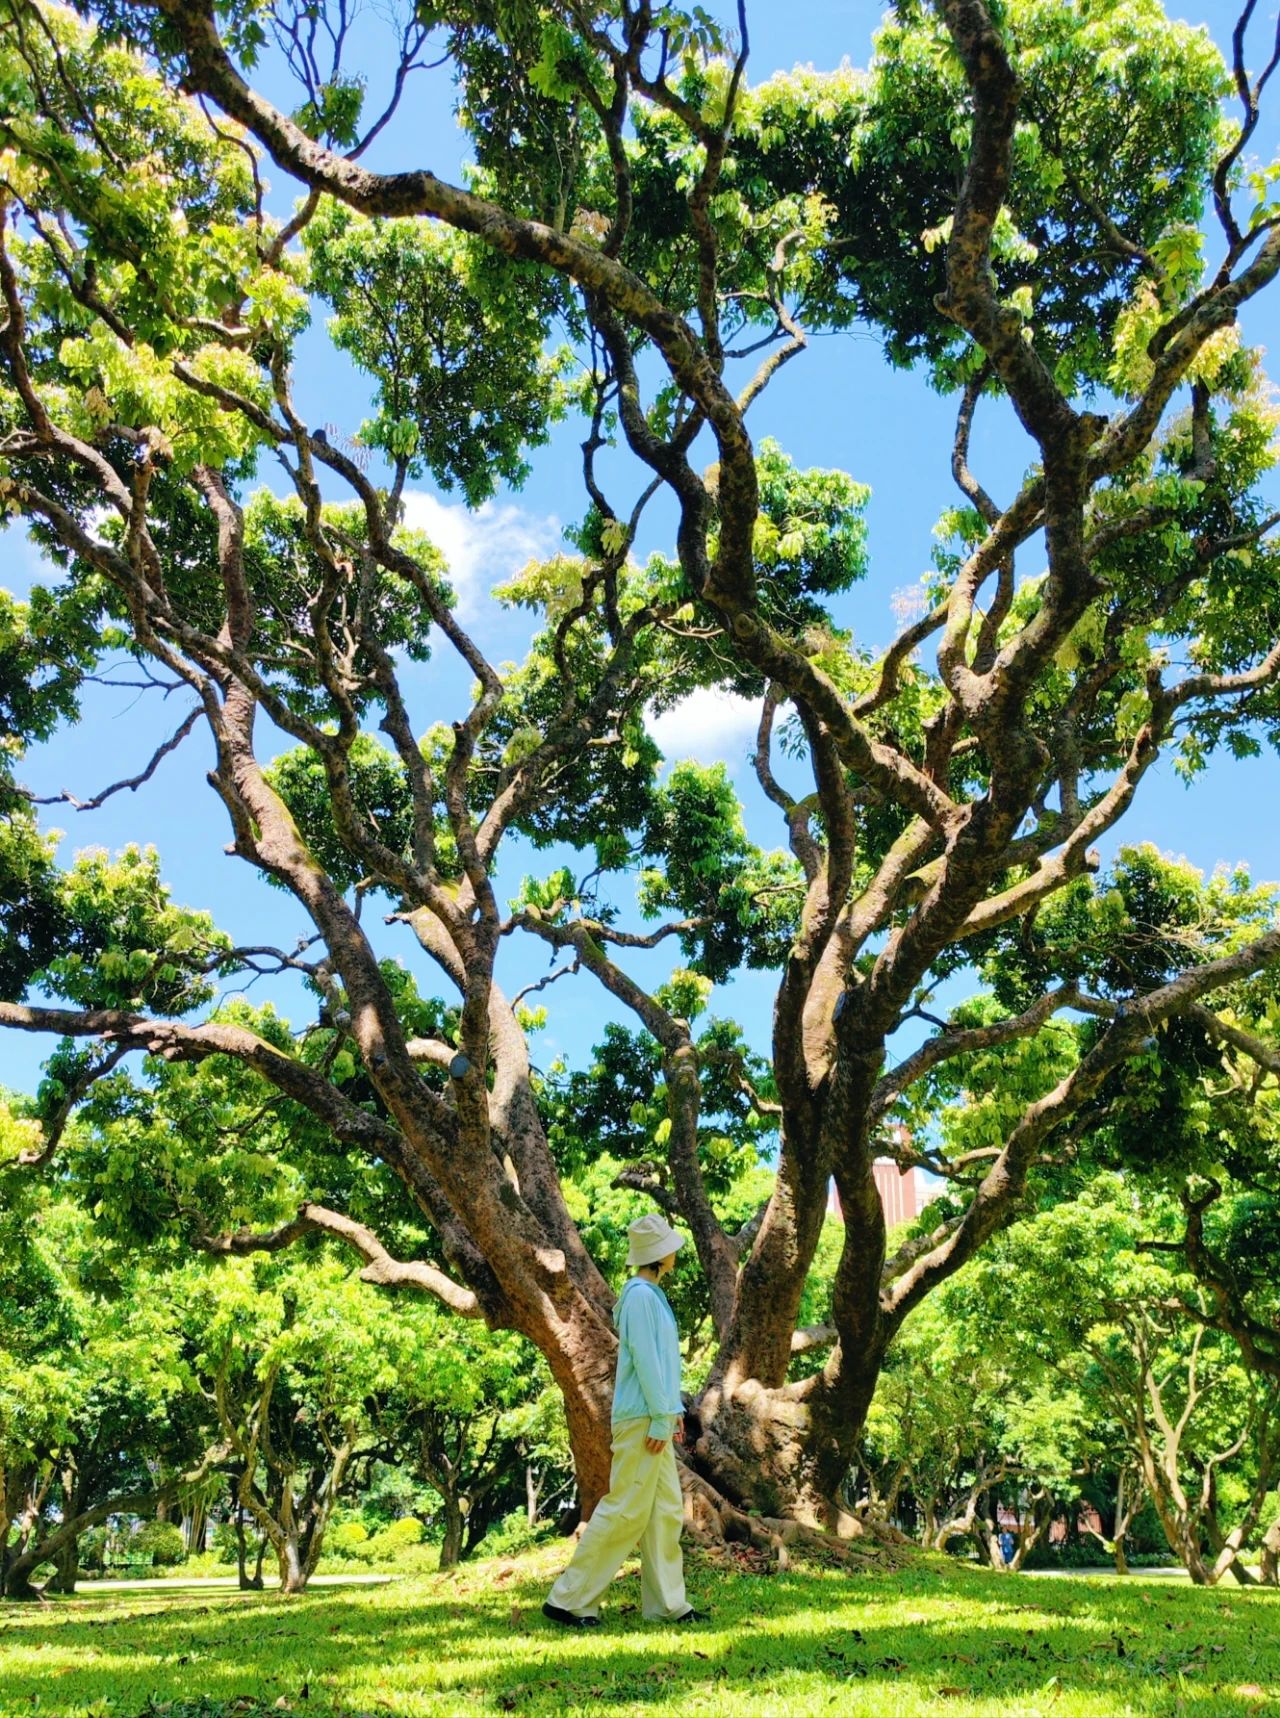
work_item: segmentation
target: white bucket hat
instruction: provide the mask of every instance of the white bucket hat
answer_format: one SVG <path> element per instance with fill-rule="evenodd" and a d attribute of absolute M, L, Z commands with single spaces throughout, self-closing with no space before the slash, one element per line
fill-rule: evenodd
<path fill-rule="evenodd" d="M 638 1267 L 652 1264 L 676 1252 L 684 1245 L 686 1237 L 674 1229 L 660 1213 L 653 1212 L 636 1219 L 628 1227 L 629 1244 L 627 1261 L 628 1267 Z"/>

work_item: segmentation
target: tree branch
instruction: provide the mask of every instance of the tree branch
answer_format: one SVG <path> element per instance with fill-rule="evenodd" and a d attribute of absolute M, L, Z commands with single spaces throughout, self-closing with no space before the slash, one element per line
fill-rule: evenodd
<path fill-rule="evenodd" d="M 412 1287 L 428 1294 L 461 1318 L 481 1318 L 485 1313 L 477 1296 L 428 1262 L 395 1260 L 367 1226 L 319 1204 L 304 1202 L 294 1220 L 266 1233 L 244 1230 L 213 1236 L 201 1232 L 195 1238 L 198 1248 L 215 1256 L 241 1256 L 257 1252 L 281 1251 L 308 1233 L 323 1233 L 343 1241 L 367 1261 L 360 1280 L 386 1287 Z"/>

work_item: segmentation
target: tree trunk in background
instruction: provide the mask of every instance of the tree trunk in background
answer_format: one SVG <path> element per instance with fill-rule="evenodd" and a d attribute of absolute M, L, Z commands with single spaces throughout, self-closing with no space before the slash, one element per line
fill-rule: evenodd
<path fill-rule="evenodd" d="M 297 1529 L 292 1527 L 283 1533 L 276 1547 L 278 1560 L 280 1589 L 283 1594 L 293 1595 L 305 1591 L 308 1575 L 304 1562 Z"/>
<path fill-rule="evenodd" d="M 79 1575 L 79 1543 L 78 1536 L 72 1537 L 55 1559 L 55 1575 L 48 1584 L 49 1590 L 70 1596 L 75 1593 Z"/>
<path fill-rule="evenodd" d="M 1280 1513 L 1268 1528 L 1262 1542 L 1260 1568 L 1260 1579 L 1263 1584 L 1274 1586 L 1280 1585 Z"/>
<path fill-rule="evenodd" d="M 185 1547 L 189 1555 L 198 1555 L 204 1551 L 207 1532 L 207 1503 L 199 1497 L 192 1502 L 190 1512 L 182 1517 L 181 1528 Z"/>
<path fill-rule="evenodd" d="M 238 1586 L 241 1591 L 260 1591 L 263 1587 L 262 1567 L 266 1548 L 266 1537 L 259 1536 L 256 1557 L 256 1566 L 253 1576 L 249 1576 L 247 1566 L 247 1548 L 245 1530 L 245 1510 L 238 1497 L 236 1483 L 232 1480 L 235 1529 L 236 1533 Z"/>
<path fill-rule="evenodd" d="M 80 1536 L 89 1528 L 99 1525 L 115 1515 L 139 1514 L 153 1510 L 157 1500 L 154 1491 L 124 1495 L 106 1500 L 52 1526 L 43 1538 L 38 1537 L 39 1523 L 35 1524 L 31 1538 L 22 1552 L 10 1561 L 5 1580 L 5 1596 L 14 1599 L 29 1599 L 39 1596 L 30 1578 L 40 1566 L 47 1563 L 59 1568 L 69 1548 L 74 1549 Z"/>
<path fill-rule="evenodd" d="M 448 1494 L 443 1496 L 444 1533 L 438 1566 L 441 1571 L 456 1568 L 461 1556 L 464 1527 L 464 1518 L 457 1495 Z"/>

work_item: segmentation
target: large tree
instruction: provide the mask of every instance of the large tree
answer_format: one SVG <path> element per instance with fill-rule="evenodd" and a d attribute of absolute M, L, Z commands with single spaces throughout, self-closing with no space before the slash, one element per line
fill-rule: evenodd
<path fill-rule="evenodd" d="M 452 63 L 475 158 L 464 189 L 415 160 L 383 173 L 362 159 L 396 124 L 365 112 L 349 4 L 105 0 L 82 11 L 4 0 L 3 15 L 3 498 L 67 573 L 4 621 L 3 723 L 19 739 L 66 721 L 104 643 L 127 646 L 161 688 L 187 689 L 192 710 L 140 775 L 202 725 L 237 859 L 292 896 L 315 931 L 303 949 L 243 950 L 164 898 L 141 858 L 61 872 L 16 786 L 7 831 L 3 1025 L 89 1042 L 46 1089 L 32 1162 L 49 1163 L 70 1107 L 132 1050 L 180 1063 L 228 1062 L 403 1186 L 435 1237 L 418 1257 L 397 1257 L 373 1225 L 315 1199 L 274 1233 L 220 1238 L 241 1249 L 324 1229 L 362 1252 L 373 1281 L 412 1287 L 537 1344 L 561 1389 L 586 1508 L 607 1484 L 612 1296 L 564 1192 L 519 1007 L 496 979 L 505 939 L 532 936 L 633 1015 L 662 1070 L 635 1113 L 662 1099 L 652 1184 L 691 1229 L 716 1343 L 690 1425 L 688 1491 L 704 1521 L 741 1504 L 852 1529 L 837 1499 L 887 1348 L 909 1312 L 1018 1215 L 1039 1171 L 1125 1096 L 1132 1064 L 1164 1021 L 1212 1035 L 1213 1007 L 1266 987 L 1280 939 L 1269 897 L 1175 925 L 1147 918 L 1144 864 L 1128 860 L 1099 888 L 1097 851 L 1166 749 L 1203 768 L 1217 747 L 1254 751 L 1276 717 L 1280 567 L 1256 484 L 1273 457 L 1260 358 L 1240 345 L 1236 315 L 1280 270 L 1271 174 L 1248 160 L 1263 84 L 1237 31 L 1234 66 L 1150 0 L 905 1 L 878 34 L 869 71 L 746 79 L 747 29 L 642 1 L 421 7 L 380 72 L 395 104 L 426 56 Z M 880 656 L 855 646 L 831 605 L 863 569 L 862 490 L 842 472 L 804 472 L 752 432 L 780 366 L 802 364 L 809 335 L 861 322 L 958 400 L 950 462 L 963 504 L 946 519 L 926 611 Z M 568 555 L 529 570 L 508 592 L 537 622 L 524 665 L 500 672 L 457 619 L 440 556 L 401 522 L 404 485 L 424 472 L 480 501 L 570 409 L 584 413 L 584 514 Z M 767 856 L 748 840 L 724 777 L 687 768 L 659 785 L 643 711 L 715 683 L 759 700 L 756 770 L 791 850 Z M 290 367 L 312 294 L 332 304 L 331 334 L 371 380 L 376 468 L 299 413 Z M 972 1150 L 896 1131 L 921 1090 L 964 1108 L 963 1061 L 1021 1042 L 1034 1046 Z M 701 1111 L 716 1084 L 778 1132 L 769 1194 L 748 1223 L 726 1223 L 717 1142 Z M 322 1002 L 319 1030 L 290 1037 L 207 1011 L 212 979 L 252 969 L 302 973 Z M 871 1163 L 884 1149 L 932 1166 L 952 1184 L 939 1224 L 889 1257 Z M 696 1009 L 745 962 L 779 973 L 767 1081 L 731 1031 L 693 1032 Z M 1002 504 L 969 461 L 976 412 L 1012 413 L 1029 440 L 1026 478 Z M 493 874 L 512 839 L 594 849 L 584 871 L 532 879 L 508 913 Z M 477 687 L 460 719 L 428 729 L 413 666 L 440 646 L 460 653 Z M 846 1225 L 826 1329 L 796 1331 L 834 1176 Z M 380 890 L 446 993 L 424 1003 L 360 909 Z M 291 114 L 250 82 L 262 53 L 279 54 L 304 85 Z M 674 555 L 632 553 L 658 492 L 679 509 Z M 962 1015 L 929 1010 L 932 988 L 967 971 L 984 994 Z M 637 978 L 639 953 L 671 941 L 686 964 L 665 987 Z M 264 208 L 263 154 L 300 194 L 287 225 Z M 633 866 L 648 932 L 610 901 Z M 891 1068 L 889 1040 L 910 1019 L 933 1030 Z M 826 1342 L 824 1363 L 793 1377 L 792 1352 Z M 1044 571 L 1018 582 L 1014 561 L 1043 542 Z M 248 490 L 261 466 L 286 494 Z"/>

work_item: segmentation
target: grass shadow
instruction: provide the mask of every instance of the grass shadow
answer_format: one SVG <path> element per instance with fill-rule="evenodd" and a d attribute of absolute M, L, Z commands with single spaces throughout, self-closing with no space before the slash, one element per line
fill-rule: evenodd
<path fill-rule="evenodd" d="M 102 1594 L 90 1602 L 0 1612 L 0 1714 L 96 1714 L 124 1718 L 196 1701 L 214 1718 L 285 1708 L 326 1718 L 438 1715 L 495 1711 L 615 1714 L 681 1710 L 760 1715 L 924 1713 L 989 1714 L 1183 1714 L 1190 1718 L 1258 1711 L 1280 1696 L 1280 1593 L 1204 1591 L 1007 1576 L 927 1563 L 901 1574 L 851 1577 L 837 1571 L 793 1570 L 769 1576 L 728 1573 L 691 1557 L 691 1596 L 715 1610 L 711 1624 L 682 1629 L 641 1623 L 638 1578 L 630 1572 L 612 1589 L 604 1627 L 580 1634 L 557 1631 L 539 1615 L 542 1597 L 565 1552 L 561 1546 L 514 1564 L 490 1564 L 381 1587 L 320 1588 L 296 1600 L 272 1594 Z"/>

